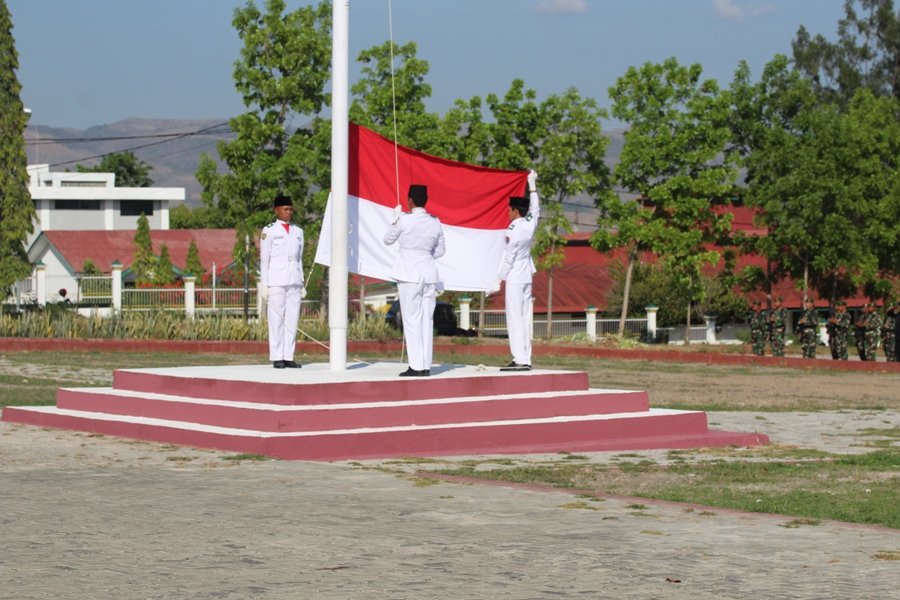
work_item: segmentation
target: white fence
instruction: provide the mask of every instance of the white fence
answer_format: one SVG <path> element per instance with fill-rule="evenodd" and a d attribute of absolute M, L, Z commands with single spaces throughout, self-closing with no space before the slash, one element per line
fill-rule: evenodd
<path fill-rule="evenodd" d="M 121 281 L 121 268 L 114 264 L 114 275 L 93 277 L 49 276 L 39 264 L 34 276 L 17 282 L 13 288 L 15 299 L 21 304 L 56 302 L 64 299 L 84 310 L 182 310 L 189 314 L 220 311 L 243 312 L 245 304 L 253 315 L 259 314 L 262 304 L 255 287 L 246 290 L 242 287 L 224 287 L 196 288 L 194 278 L 184 279 L 183 287 L 163 288 L 123 288 Z M 552 337 L 582 337 L 593 342 L 598 336 L 618 334 L 620 319 L 596 319 L 596 308 L 587 307 L 585 316 L 579 318 L 561 317 L 552 319 Z M 657 343 L 684 343 L 684 326 L 673 328 L 656 328 L 657 306 L 648 306 L 647 317 L 626 319 L 626 335 Z M 733 331 L 723 332 L 723 340 L 717 340 L 717 330 L 714 317 L 705 317 L 705 326 L 690 327 L 690 343 L 739 343 Z M 505 310 L 484 310 L 482 331 L 485 336 L 503 337 L 507 335 Z M 457 313 L 458 326 L 464 329 L 479 329 L 479 311 L 472 311 L 467 298 Z M 303 300 L 301 307 L 301 319 L 318 318 L 320 302 Z M 534 338 L 547 337 L 547 320 L 543 314 L 532 321 L 532 334 Z"/>

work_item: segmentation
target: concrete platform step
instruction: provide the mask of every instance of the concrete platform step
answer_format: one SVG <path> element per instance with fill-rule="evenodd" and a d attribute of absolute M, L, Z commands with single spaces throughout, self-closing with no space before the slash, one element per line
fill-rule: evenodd
<path fill-rule="evenodd" d="M 329 430 L 503 420 L 648 411 L 650 402 L 645 391 L 591 390 L 560 392 L 545 392 L 421 400 L 310 405 L 287 405 L 229 401 L 105 388 L 63 388 L 58 391 L 57 407 L 61 409 L 182 421 L 198 424 L 273 432 L 278 431 L 325 431 Z"/>
<path fill-rule="evenodd" d="M 705 412 L 654 409 L 644 412 L 607 415 L 588 415 L 482 422 L 297 432 L 268 432 L 203 425 L 179 421 L 67 410 L 55 407 L 6 407 L 3 412 L 3 421 L 91 432 L 138 439 L 300 460 L 334 460 L 382 458 L 401 456 L 442 456 L 488 454 L 523 454 L 567 451 L 571 452 L 734 445 L 756 445 L 767 441 L 767 436 L 707 430 Z"/>
<path fill-rule="evenodd" d="M 119 370 L 114 372 L 113 389 L 128 390 L 197 398 L 285 405 L 289 406 L 416 400 L 546 392 L 562 392 L 588 389 L 587 373 L 541 370 L 526 372 L 501 372 L 496 368 L 456 365 L 434 365 L 429 378 L 402 378 L 398 374 L 406 368 L 394 363 L 382 363 L 351 365 L 346 371 L 331 371 L 327 363 L 313 363 L 298 369 L 275 370 L 270 364 L 220 367 L 190 367 L 159 369 Z"/>

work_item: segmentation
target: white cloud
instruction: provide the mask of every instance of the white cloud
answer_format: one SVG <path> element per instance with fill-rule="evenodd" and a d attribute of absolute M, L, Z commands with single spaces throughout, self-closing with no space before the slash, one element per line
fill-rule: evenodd
<path fill-rule="evenodd" d="M 541 0 L 536 9 L 537 12 L 553 15 L 572 14 L 587 13 L 587 5 L 586 0 Z"/>
<path fill-rule="evenodd" d="M 720 17 L 731 20 L 735 22 L 741 22 L 746 18 L 751 18 L 775 11 L 774 6 L 767 2 L 756 4 L 752 3 L 741 6 L 737 4 L 734 0 L 713 0 L 714 10 Z"/>

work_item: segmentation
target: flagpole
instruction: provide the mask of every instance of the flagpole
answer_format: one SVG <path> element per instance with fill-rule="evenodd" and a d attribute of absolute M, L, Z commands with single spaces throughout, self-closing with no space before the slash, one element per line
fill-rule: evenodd
<path fill-rule="evenodd" d="M 330 332 L 330 368 L 334 371 L 346 371 L 347 355 L 348 304 L 348 176 L 349 128 L 349 0 L 335 0 L 333 4 L 332 99 L 331 216 L 331 262 L 329 272 L 329 304 L 328 309 Z"/>

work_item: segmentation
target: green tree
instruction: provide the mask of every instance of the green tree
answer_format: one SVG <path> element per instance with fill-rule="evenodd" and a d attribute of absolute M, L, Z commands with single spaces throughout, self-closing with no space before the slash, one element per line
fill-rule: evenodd
<path fill-rule="evenodd" d="M 739 240 L 748 251 L 766 257 L 768 269 L 748 267 L 742 275 L 745 287 L 767 287 L 782 277 L 794 278 L 805 294 L 813 286 L 821 297 L 837 298 L 855 292 L 861 284 L 869 286 L 872 297 L 890 296 L 890 276 L 897 271 L 897 152 L 900 141 L 900 126 L 896 123 L 897 103 L 890 97 L 875 98 L 869 91 L 861 87 L 843 115 L 834 105 L 819 105 L 812 84 L 796 71 L 790 70 L 787 57 L 778 56 L 766 66 L 759 82 L 751 84 L 748 67 L 742 64 L 731 87 L 734 106 L 734 150 L 740 153 L 746 170 L 746 189 L 742 195 L 744 203 L 757 210 L 757 225 L 766 229 L 767 235 Z"/>
<path fill-rule="evenodd" d="M 219 229 L 234 228 L 234 221 L 229 216 L 215 207 L 207 206 L 201 206 L 191 209 L 184 204 L 180 204 L 169 211 L 170 229 Z"/>
<path fill-rule="evenodd" d="M 413 42 L 400 46 L 389 41 L 383 44 L 361 52 L 356 61 L 363 64 L 360 79 L 350 88 L 354 96 L 349 113 L 351 121 L 373 130 L 389 139 L 395 139 L 395 116 L 396 120 L 396 139 L 399 144 L 442 157 L 445 145 L 440 116 L 426 111 L 425 100 L 431 96 L 431 86 L 424 81 L 429 69 L 429 62 L 416 58 L 417 43 Z M 392 57 L 394 62 L 392 71 Z"/>
<path fill-rule="evenodd" d="M 618 197 L 612 192 L 611 172 L 604 160 L 609 139 L 602 134 L 601 119 L 608 118 L 607 110 L 599 109 L 593 98 L 582 98 L 576 88 L 571 88 L 564 94 L 551 96 L 539 106 L 540 124 L 537 130 L 544 135 L 539 144 L 539 155 L 536 167 L 543 204 L 542 219 L 536 234 L 534 252 L 537 259 L 536 268 L 548 271 L 547 336 L 551 338 L 553 307 L 553 270 L 562 264 L 565 254 L 565 234 L 574 231 L 563 207 L 566 202 L 576 196 L 586 194 L 597 203 L 605 204 Z"/>
<path fill-rule="evenodd" d="M 137 229 L 134 238 L 135 253 L 131 269 L 135 276 L 137 284 L 151 283 L 157 262 L 152 250 L 152 243 L 150 232 L 149 221 L 142 212 L 137 223 Z"/>
<path fill-rule="evenodd" d="M 198 281 L 202 280 L 203 276 L 205 275 L 205 271 L 200 260 L 198 248 L 196 242 L 192 239 L 189 246 L 185 263 L 184 272 L 196 276 Z"/>
<path fill-rule="evenodd" d="M 819 33 L 813 38 L 802 24 L 792 44 L 794 63 L 797 69 L 810 79 L 821 102 L 837 104 L 842 111 L 846 111 L 857 91 L 862 88 L 868 89 L 874 96 L 892 96 L 900 100 L 900 18 L 895 10 L 893 0 L 845 0 L 845 17 L 838 22 L 838 40 L 832 43 Z"/>
<path fill-rule="evenodd" d="M 592 236 L 592 246 L 605 253 L 620 247 L 629 247 L 629 272 L 642 251 L 653 252 L 673 268 L 688 297 L 687 314 L 689 332 L 692 302 L 703 298 L 703 287 L 699 285 L 701 267 L 719 262 L 719 253 L 709 249 L 710 244 L 724 243 L 730 230 L 731 215 L 716 209 L 730 198 L 738 172 L 733 165 L 719 160 L 731 135 L 727 125 L 730 112 L 729 94 L 720 92 L 715 80 L 701 81 L 702 69 L 699 63 L 686 68 L 672 58 L 661 64 L 646 63 L 642 68 L 631 67 L 609 91 L 613 104 L 612 115 L 629 125 L 622 154 L 614 172 L 617 181 L 638 199 L 622 203 L 603 195 L 597 205 L 601 212 L 598 231 Z M 623 313 L 627 313 L 629 287 L 626 283 Z"/>
<path fill-rule="evenodd" d="M 82 274 L 87 277 L 96 276 L 103 276 L 104 272 L 98 267 L 92 259 L 85 259 L 82 264 L 81 269 Z"/>
<path fill-rule="evenodd" d="M 167 245 L 163 243 L 160 248 L 160 254 L 155 268 L 153 272 L 153 284 L 161 286 L 168 285 L 174 283 L 176 279 L 173 268 Z"/>
<path fill-rule="evenodd" d="M 18 68 L 18 57 L 12 32 L 13 24 L 5 0 L 0 0 L 0 292 L 5 298 L 13 283 L 31 274 L 31 266 L 27 257 L 25 245 L 28 235 L 34 231 L 35 210 L 28 189 L 27 158 L 25 149 L 24 132 L 28 119 L 19 95 L 21 88 L 15 72 Z"/>
<path fill-rule="evenodd" d="M 84 173 L 88 172 L 109 173 L 115 173 L 115 186 L 120 187 L 151 187 L 154 182 L 149 176 L 149 172 L 154 168 L 136 157 L 132 151 L 125 151 L 120 153 L 110 154 L 103 156 L 99 164 L 92 167 L 86 167 L 80 164 L 76 164 L 77 171 Z"/>
<path fill-rule="evenodd" d="M 325 205 L 309 197 L 310 180 L 306 173 L 322 160 L 323 138 L 315 128 L 295 127 L 294 123 L 320 112 L 331 100 L 324 88 L 330 76 L 331 26 L 331 4 L 327 1 L 286 13 L 284 0 L 266 0 L 264 13 L 260 11 L 252 1 L 234 11 L 233 24 L 244 44 L 234 70 L 235 85 L 249 111 L 230 120 L 230 126 L 237 136 L 233 141 L 220 141 L 217 146 L 219 155 L 229 168 L 227 172 L 219 173 L 216 162 L 207 154 L 202 155 L 196 176 L 203 187 L 202 200 L 209 207 L 215 206 L 238 231 L 233 257 L 243 262 L 251 245 L 246 244 L 271 218 L 270 206 L 275 195 L 282 191 L 294 200 L 295 218 L 303 226 L 319 221 Z"/>

